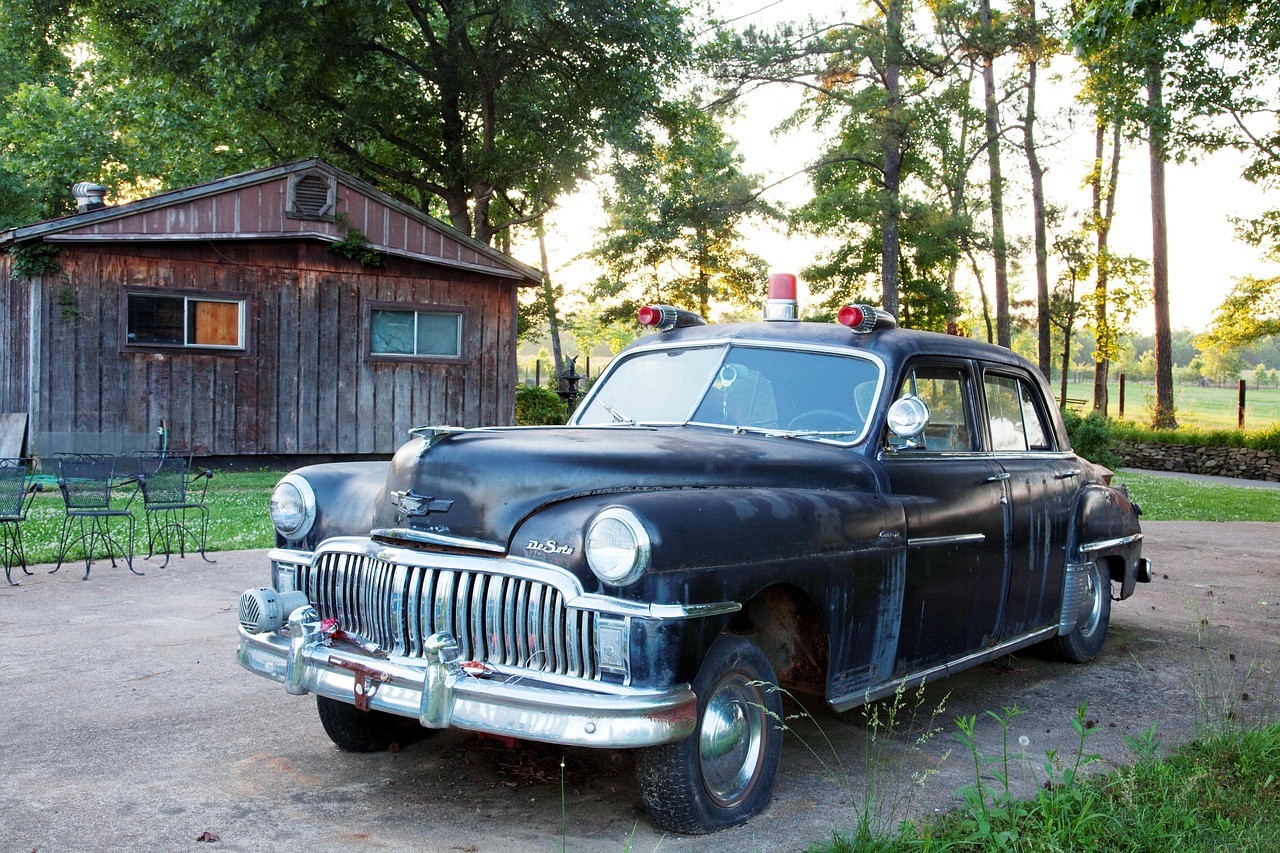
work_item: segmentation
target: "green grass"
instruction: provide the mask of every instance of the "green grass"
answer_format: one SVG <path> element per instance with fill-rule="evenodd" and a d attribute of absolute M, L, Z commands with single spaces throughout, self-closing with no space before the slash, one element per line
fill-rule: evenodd
<path fill-rule="evenodd" d="M 1180 426 L 1208 429 L 1234 429 L 1238 427 L 1237 414 L 1238 393 L 1235 386 L 1220 387 L 1201 387 L 1197 385 L 1175 385 L 1174 399 L 1176 416 Z M 1245 428 L 1251 430 L 1264 429 L 1280 422 L 1280 389 L 1247 387 Z M 1149 423 L 1155 393 L 1154 384 L 1130 382 L 1126 382 L 1126 403 L 1123 419 L 1144 425 Z M 1068 383 L 1068 398 L 1087 400 L 1086 413 L 1092 403 L 1092 383 Z M 1109 385 L 1109 416 L 1119 418 L 1118 404 L 1119 400 L 1118 381 Z M 1055 393 L 1059 386 L 1054 382 Z"/>
<path fill-rule="evenodd" d="M 831 841 L 810 846 L 809 853 L 850 853 L 869 850 L 1030 851 L 1105 850 L 1120 853 L 1147 851 L 1274 851 L 1280 847 L 1280 724 L 1211 732 L 1161 758 L 1153 727 L 1145 737 L 1129 740 L 1136 759 L 1133 764 L 1104 775 L 1086 776 L 1074 772 L 1098 759 L 1085 750 L 1088 730 L 1080 730 L 1080 751 L 1072 755 L 1045 754 L 1044 762 L 1013 752 L 1006 756 L 985 757 L 971 742 L 972 726 L 986 717 L 958 720 L 956 737 L 975 759 L 975 782 L 959 791 L 964 804 L 949 814 L 915 823 L 907 822 L 887 833 L 870 834 L 860 827 L 850 836 L 836 834 Z M 1036 795 L 1025 799 L 1011 798 L 1001 780 L 1024 770 L 1044 780 Z"/>
<path fill-rule="evenodd" d="M 208 551 L 237 550 L 271 547 L 274 543 L 273 529 L 268 514 L 270 493 L 282 473 L 269 472 L 217 473 L 210 482 L 206 503 L 210 511 Z M 54 484 L 37 495 L 27 521 L 23 524 L 22 533 L 28 564 L 51 563 L 56 559 L 58 539 L 64 516 L 63 501 Z M 146 555 L 145 526 L 141 497 L 135 494 L 129 506 L 137 521 L 135 552 Z M 125 490 L 112 503 L 116 506 L 124 506 L 132 490 Z"/>
<path fill-rule="evenodd" d="M 1251 521 L 1280 522 L 1280 491 L 1267 488 L 1221 485 L 1162 476 L 1124 469 L 1117 474 L 1113 482 L 1127 484 L 1132 497 L 1143 507 L 1143 520 L 1238 521 Z"/>

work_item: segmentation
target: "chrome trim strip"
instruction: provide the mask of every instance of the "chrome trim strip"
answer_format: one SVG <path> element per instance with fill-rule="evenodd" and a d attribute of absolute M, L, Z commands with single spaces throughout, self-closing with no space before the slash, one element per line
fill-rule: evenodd
<path fill-rule="evenodd" d="M 1022 636 L 982 651 L 973 653 L 965 657 L 904 677 L 887 681 L 863 692 L 831 699 L 829 703 L 833 710 L 841 712 L 884 698 L 896 692 L 899 688 L 912 689 L 925 682 L 949 675 L 999 657 L 1017 649 L 1031 645 L 1056 635 L 1059 626 L 1055 624 L 1028 635 Z"/>
<path fill-rule="evenodd" d="M 686 605 L 680 604 L 646 604 L 618 599 L 596 594 L 584 594 L 568 601 L 567 606 L 571 608 L 589 609 L 604 614 L 644 618 L 663 621 L 701 618 L 736 613 L 742 609 L 742 603 L 733 601 Z"/>
<path fill-rule="evenodd" d="M 908 546 L 922 546 L 946 544 L 957 544 L 974 542 L 980 543 L 985 541 L 985 534 L 979 533 L 945 536 L 909 538 L 907 542 Z"/>
<path fill-rule="evenodd" d="M 1141 540 L 1144 538 L 1142 533 L 1136 533 L 1127 536 L 1084 544 L 1079 547 L 1080 553 L 1087 553 L 1127 545 Z"/>
<path fill-rule="evenodd" d="M 237 659 L 247 670 L 285 683 L 289 692 L 314 693 L 345 702 L 353 702 L 357 668 L 386 674 L 388 680 L 367 679 L 366 688 L 369 708 L 415 719 L 429 727 L 451 727 L 558 744 L 618 748 L 633 748 L 675 742 L 693 733 L 696 725 L 696 698 L 687 684 L 662 692 L 615 686 L 613 693 L 556 686 L 526 674 L 512 679 L 474 677 L 461 670 L 453 637 L 445 633 L 432 635 L 426 643 L 431 655 L 414 666 L 367 656 L 347 644 L 324 645 L 318 626 L 310 631 L 303 610 L 295 611 L 300 630 L 290 639 L 274 633 L 251 635 L 241 629 Z"/>
<path fill-rule="evenodd" d="M 273 548 L 268 551 L 267 557 L 270 561 L 287 563 L 301 565 L 311 565 L 313 561 L 313 552 L 282 548 Z"/>
<path fill-rule="evenodd" d="M 370 535 L 379 537 L 405 540 L 428 544 L 494 553 L 505 554 L 507 549 L 504 545 L 470 538 L 450 536 L 407 528 L 382 528 L 370 530 Z"/>

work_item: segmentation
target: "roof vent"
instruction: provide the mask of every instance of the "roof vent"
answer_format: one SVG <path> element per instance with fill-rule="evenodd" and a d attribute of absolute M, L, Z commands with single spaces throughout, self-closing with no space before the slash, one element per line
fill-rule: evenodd
<path fill-rule="evenodd" d="M 72 187 L 72 194 L 76 200 L 78 212 L 83 213 L 103 208 L 105 207 L 104 197 L 107 190 L 104 186 L 90 182 L 79 182 Z"/>
<path fill-rule="evenodd" d="M 293 218 L 333 220 L 336 195 L 336 182 L 322 174 L 310 173 L 293 177 L 288 184 L 288 198 L 287 215 Z"/>

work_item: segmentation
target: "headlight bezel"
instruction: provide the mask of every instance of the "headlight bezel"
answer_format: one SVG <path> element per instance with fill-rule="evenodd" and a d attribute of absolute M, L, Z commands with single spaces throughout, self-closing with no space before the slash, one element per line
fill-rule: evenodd
<path fill-rule="evenodd" d="M 620 587 L 635 583 L 649 567 L 652 555 L 652 540 L 642 520 L 630 509 L 623 507 L 609 507 L 595 514 L 588 525 L 584 539 L 584 550 L 589 568 L 603 583 Z M 630 545 L 620 547 L 616 535 L 623 532 L 630 541 Z M 630 552 L 630 559 L 625 559 L 621 552 Z M 615 542 L 601 541 L 611 536 L 615 538 Z"/>
<path fill-rule="evenodd" d="M 282 478 L 273 490 L 271 496 L 269 513 L 276 532 L 287 540 L 296 541 L 303 539 L 310 533 L 316 519 L 317 507 L 315 494 L 309 482 L 303 477 L 297 474 L 291 473 Z"/>

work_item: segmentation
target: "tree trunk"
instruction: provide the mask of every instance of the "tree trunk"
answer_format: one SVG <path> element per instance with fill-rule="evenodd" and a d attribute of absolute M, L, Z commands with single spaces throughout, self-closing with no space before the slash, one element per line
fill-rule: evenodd
<path fill-rule="evenodd" d="M 993 253 L 995 261 L 995 292 L 997 344 L 1008 348 L 1011 344 L 1007 264 L 1007 250 L 1003 211 L 1003 192 L 999 145 L 999 116 L 994 71 L 994 53 L 989 44 L 993 38 L 990 0 L 981 0 L 980 9 L 984 38 L 988 43 L 982 54 L 987 148 L 990 177 L 989 183 L 991 208 Z"/>
<path fill-rule="evenodd" d="M 1104 189 L 1103 155 L 1107 125 L 1101 114 L 1097 119 L 1095 135 L 1095 161 L 1091 178 L 1092 196 L 1092 209 L 1097 248 L 1095 267 L 1096 282 L 1094 295 L 1095 329 L 1103 355 L 1095 354 L 1095 365 L 1093 410 L 1108 415 L 1108 395 L 1109 357 L 1105 355 L 1112 335 L 1107 316 L 1107 292 L 1109 280 L 1109 230 L 1113 220 L 1122 140 L 1120 119 L 1116 120 L 1112 126 L 1111 155 L 1110 168 Z"/>
<path fill-rule="evenodd" d="M 1046 377 L 1051 373 L 1051 341 L 1050 294 L 1044 187 L 1044 170 L 1039 160 L 1034 134 L 1036 117 L 1035 107 L 1036 103 L 1038 34 L 1036 12 L 1036 0 L 1030 0 L 1029 9 L 1030 36 L 1032 44 L 1028 67 L 1026 112 L 1024 126 L 1024 145 L 1031 182 L 1034 241 L 1036 265 L 1037 301 L 1038 365 Z"/>
<path fill-rule="evenodd" d="M 1162 83 L 1163 67 L 1162 57 L 1156 57 L 1146 67 L 1146 85 L 1150 110 L 1149 143 L 1152 236 L 1153 303 L 1155 326 L 1155 374 L 1156 398 L 1151 427 L 1157 429 L 1175 429 L 1177 424 L 1174 406 L 1170 318 L 1169 313 L 1167 229 L 1165 187 L 1165 168 L 1167 153 Z"/>
<path fill-rule="evenodd" d="M 884 199 L 884 208 L 882 216 L 882 307 L 895 316 L 899 313 L 900 191 L 903 139 L 900 77 L 904 0 L 889 0 L 885 9 L 885 57 L 884 84 L 886 92 L 886 114 L 882 138 L 882 160 Z"/>
<path fill-rule="evenodd" d="M 548 323 L 556 378 L 564 375 L 564 362 L 559 327 L 556 296 L 549 268 L 544 218 L 539 217 L 536 222 L 536 231 L 539 244 L 542 272 L 541 279 L 542 299 Z"/>

